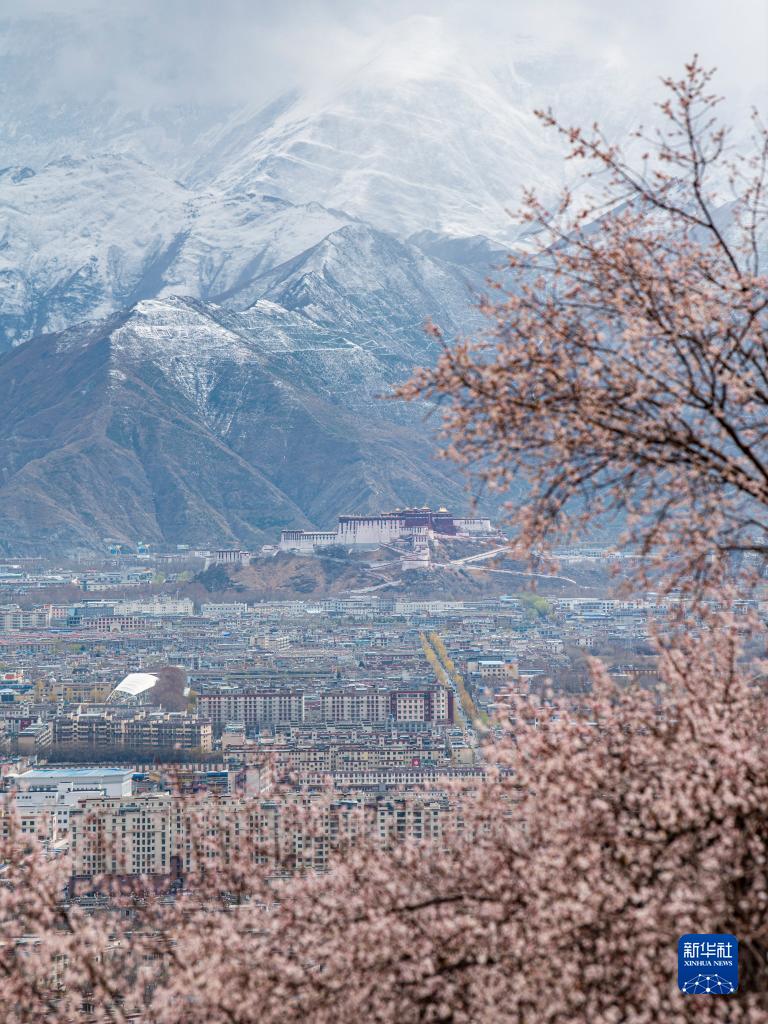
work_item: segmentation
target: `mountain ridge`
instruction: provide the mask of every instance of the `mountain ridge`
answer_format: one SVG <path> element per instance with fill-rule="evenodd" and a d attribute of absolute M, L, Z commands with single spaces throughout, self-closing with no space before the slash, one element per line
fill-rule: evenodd
<path fill-rule="evenodd" d="M 146 300 L 126 313 L 103 322 L 33 339 L 0 357 L 0 434 L 5 439 L 0 476 L 0 551 L 37 554 L 42 548 L 72 552 L 98 549 L 106 536 L 126 541 L 256 546 L 276 540 L 280 529 L 328 526 L 342 507 L 362 509 L 435 500 L 467 504 L 461 483 L 435 459 L 435 442 L 424 429 L 423 410 L 377 399 L 409 368 L 399 353 L 380 350 L 378 340 L 358 336 L 354 341 L 265 301 L 240 314 L 188 298 Z M 278 311 L 282 322 L 282 337 L 273 332 Z"/>

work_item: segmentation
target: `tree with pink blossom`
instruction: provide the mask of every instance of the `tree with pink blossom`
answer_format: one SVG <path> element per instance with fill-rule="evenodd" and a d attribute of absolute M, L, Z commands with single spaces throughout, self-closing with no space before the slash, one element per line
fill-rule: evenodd
<path fill-rule="evenodd" d="M 732 155 L 727 130 L 719 123 L 711 73 L 694 60 L 681 80 L 667 80 L 660 129 L 636 132 L 633 161 L 598 131 L 561 126 L 549 112 L 539 117 L 569 143 L 571 159 L 585 164 L 593 199 L 566 192 L 552 209 L 528 193 L 522 211 L 537 249 L 509 256 L 511 286 L 495 285 L 484 303 L 490 330 L 476 339 L 445 346 L 435 367 L 419 371 L 401 394 L 440 401 L 449 455 L 473 469 L 492 489 L 523 485 L 524 499 L 510 504 L 511 519 L 524 552 L 544 547 L 554 536 L 580 532 L 586 524 L 622 520 L 625 540 L 685 576 L 711 577 L 716 565 L 737 552 L 765 554 L 768 534 L 768 317 L 766 166 L 768 162 L 768 134 L 755 113 L 752 149 Z"/>

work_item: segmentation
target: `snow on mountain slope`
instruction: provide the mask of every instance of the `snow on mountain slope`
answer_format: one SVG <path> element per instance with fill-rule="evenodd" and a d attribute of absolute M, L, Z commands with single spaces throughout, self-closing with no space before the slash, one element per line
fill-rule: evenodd
<path fill-rule="evenodd" d="M 48 164 L 39 174 L 28 169 L 7 169 L 0 174 L 0 328 L 8 341 L 19 341 L 42 329 L 57 330 L 86 318 L 103 316 L 138 299 L 149 278 L 160 275 L 175 251 L 184 221 L 187 190 L 131 157 L 108 155 L 89 160 L 64 158 Z"/>
<path fill-rule="evenodd" d="M 350 220 L 346 215 L 312 204 L 300 209 L 282 200 L 252 194 L 226 196 L 210 192 L 194 193 L 139 161 L 121 154 L 107 154 L 89 159 L 61 158 L 35 172 L 30 168 L 8 168 L 0 173 L 0 345 L 22 341 L 40 331 L 57 331 L 82 320 L 104 317 L 145 297 L 176 293 L 204 298 L 225 296 L 257 275 L 293 257 Z"/>
<path fill-rule="evenodd" d="M 221 194 L 210 191 L 192 199 L 186 211 L 184 238 L 174 259 L 165 272 L 160 295 L 180 294 L 221 301 L 244 287 L 253 278 L 295 257 L 338 228 L 350 223 L 351 217 L 340 211 L 327 209 L 312 201 L 300 207 L 272 196 L 249 193 Z"/>
<path fill-rule="evenodd" d="M 460 41 L 446 36 L 439 19 L 414 17 L 390 32 L 364 57 L 355 73 L 312 97 L 298 97 L 277 112 L 271 123 L 253 136 L 251 121 L 240 117 L 209 140 L 208 152 L 193 164 L 189 181 L 215 181 L 218 186 L 230 190 L 258 189 L 301 203 L 312 200 L 344 209 L 400 236 L 427 229 L 458 235 L 486 233 L 509 241 L 516 233 L 505 210 L 519 200 L 521 187 L 534 183 L 551 193 L 562 180 L 561 150 L 543 131 L 533 114 L 534 93 L 507 68 L 496 74 L 469 62 L 461 52 Z"/>
<path fill-rule="evenodd" d="M 151 364 L 155 378 L 159 372 L 205 421 L 220 423 L 231 414 L 230 404 L 220 402 L 221 370 L 225 366 L 227 375 L 259 371 L 263 381 L 276 385 L 285 398 L 309 390 L 349 409 L 366 410 L 369 419 L 413 419 L 419 413 L 411 407 L 377 401 L 408 374 L 413 361 L 430 359 L 432 344 L 421 329 L 410 348 L 388 342 L 371 322 L 361 318 L 351 329 L 314 323 L 301 312 L 292 311 L 263 298 L 241 313 L 196 300 L 173 297 L 168 299 L 143 301 L 134 308 L 126 322 L 111 333 L 112 378 L 116 387 L 139 366 Z"/>
<path fill-rule="evenodd" d="M 289 309 L 298 311 L 318 324 L 354 335 L 362 333 L 374 338 L 378 347 L 396 351 L 405 359 L 417 360 L 423 350 L 425 321 L 431 320 L 438 324 L 448 337 L 463 333 L 478 325 L 481 319 L 475 308 L 479 276 L 429 257 L 418 248 L 363 224 L 351 224 L 333 232 L 308 251 L 256 279 L 248 290 L 234 297 L 240 303 L 257 296 L 268 298 Z"/>

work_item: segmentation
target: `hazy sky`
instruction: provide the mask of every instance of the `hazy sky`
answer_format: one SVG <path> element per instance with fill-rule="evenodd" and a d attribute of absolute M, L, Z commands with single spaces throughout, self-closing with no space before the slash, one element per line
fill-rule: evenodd
<path fill-rule="evenodd" d="M 316 83 L 346 67 L 353 68 L 376 34 L 403 18 L 416 14 L 439 15 L 472 50 L 493 59 L 519 60 L 530 54 L 566 54 L 609 65 L 628 81 L 648 82 L 665 71 L 675 72 L 694 51 L 721 69 L 719 88 L 735 99 L 755 99 L 768 90 L 768 3 L 764 0 L 455 0 L 412 2 L 401 0 L 83 0 L 0 0 L 0 16 L 18 24 L 0 40 L 0 57 L 17 47 L 20 31 L 26 46 L 37 32 L 47 54 L 36 70 L 40 90 L 62 95 L 115 94 L 130 103 L 185 101 L 263 102 L 288 85 Z"/>

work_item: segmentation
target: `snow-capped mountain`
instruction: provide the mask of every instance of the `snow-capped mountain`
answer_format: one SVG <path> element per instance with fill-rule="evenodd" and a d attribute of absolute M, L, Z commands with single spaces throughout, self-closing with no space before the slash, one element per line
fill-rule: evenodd
<path fill-rule="evenodd" d="M 105 317 L 144 298 L 180 294 L 232 304 L 249 302 L 270 286 L 256 279 L 308 251 L 339 228 L 359 222 L 413 243 L 441 261 L 434 239 L 474 238 L 472 273 L 482 279 L 520 229 L 509 215 L 526 184 L 550 195 L 563 182 L 562 150 L 532 114 L 546 92 L 541 82 L 562 80 L 562 72 L 529 65 L 526 78 L 508 62 L 491 64 L 465 54 L 461 41 L 448 35 L 439 19 L 413 16 L 373 41 L 356 66 L 309 92 L 292 91 L 257 109 L 119 108 L 112 97 L 67 100 L 57 114 L 49 99 L 37 98 L 23 34 L 9 32 L 8 51 L 0 59 L 0 148 L 17 161 L 0 170 L 0 346 L 22 342 L 37 332 L 61 330 L 81 320 Z M 574 64 L 571 91 L 555 90 L 566 108 L 579 105 L 579 97 L 595 91 L 595 78 Z M 55 65 L 57 38 L 51 25 L 42 34 L 37 20 L 33 38 L 45 41 L 47 58 Z M 69 19 L 54 20 L 65 40 L 78 30 Z M 364 268 L 344 285 L 353 288 L 367 276 Z"/>
<path fill-rule="evenodd" d="M 433 354 L 422 327 L 431 318 L 449 337 L 478 330 L 477 293 L 521 231 L 507 212 L 528 184 L 549 195 L 565 180 L 561 150 L 531 113 L 554 89 L 568 111 L 599 89 L 584 67 L 521 66 L 471 53 L 434 18 L 408 18 L 361 50 L 357 67 L 326 75 L 319 88 L 287 90 L 266 103 L 210 101 L 147 97 L 143 82 L 132 81 L 138 100 L 91 90 L 38 91 L 35 71 L 45 61 L 66 85 L 79 68 L 61 67 L 60 40 L 71 48 L 83 23 L 55 15 L 7 27 L 0 59 L 0 303 L 0 445 L 0 547 L 33 550 L 39 542 L 70 549 L 96 546 L 102 537 L 253 544 L 276 536 L 279 526 L 327 525 L 342 508 L 363 510 L 438 499 L 464 505 L 463 486 L 446 462 L 434 462 L 435 445 L 421 410 L 377 399 Z"/>

